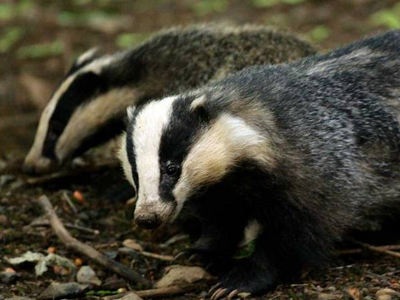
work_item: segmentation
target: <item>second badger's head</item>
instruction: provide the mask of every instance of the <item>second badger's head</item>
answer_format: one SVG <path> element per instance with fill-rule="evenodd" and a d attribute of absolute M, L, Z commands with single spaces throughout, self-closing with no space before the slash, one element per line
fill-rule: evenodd
<path fill-rule="evenodd" d="M 24 162 L 24 170 L 29 173 L 39 174 L 53 171 L 66 162 L 82 154 L 87 150 L 108 140 L 122 131 L 124 124 L 123 118 L 126 107 L 135 103 L 141 97 L 135 85 L 139 80 L 141 70 L 134 62 L 130 62 L 130 72 L 124 65 L 125 53 L 121 52 L 111 55 L 101 55 L 94 49 L 83 54 L 76 60 L 55 92 L 42 113 L 34 142 Z"/>
<path fill-rule="evenodd" d="M 217 101 L 213 95 L 211 90 L 207 92 L 195 92 L 151 102 L 141 107 L 128 109 L 129 121 L 127 131 L 123 137 L 120 152 L 120 159 L 126 176 L 128 180 L 136 190 L 137 198 L 135 213 L 135 222 L 141 227 L 151 229 L 174 221 L 179 214 L 184 204 L 189 200 L 197 200 L 197 196 L 201 194 L 204 189 L 220 182 L 242 161 L 252 160 L 256 163 L 269 168 L 275 163 L 272 157 L 269 138 L 262 135 L 254 122 L 263 123 L 259 119 L 261 110 L 254 110 L 254 106 L 242 109 L 238 106 L 240 113 L 230 109 L 236 105 L 228 100 Z"/>

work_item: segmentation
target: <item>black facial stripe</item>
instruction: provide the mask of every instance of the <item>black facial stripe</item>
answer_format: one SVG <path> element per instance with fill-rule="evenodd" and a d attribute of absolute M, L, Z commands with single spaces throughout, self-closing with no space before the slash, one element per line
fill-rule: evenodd
<path fill-rule="evenodd" d="M 197 133 L 204 127 L 205 127 L 209 120 L 204 117 L 203 113 L 194 112 L 190 111 L 190 103 L 197 97 L 193 96 L 188 96 L 184 98 L 177 99 L 173 104 L 172 111 L 173 116 L 170 122 L 163 132 L 161 137 L 159 153 L 160 175 L 160 189 L 159 191 L 162 199 L 168 201 L 173 201 L 174 199 L 172 192 L 181 174 L 181 166 L 184 159 L 190 150 Z M 167 166 L 172 163 L 179 167 L 177 175 L 169 176 L 166 171 Z"/>
<path fill-rule="evenodd" d="M 136 117 L 141 108 L 137 107 L 131 120 L 127 127 L 126 145 L 127 151 L 128 160 L 131 166 L 132 172 L 132 176 L 136 186 L 137 191 L 136 192 L 139 190 L 139 181 L 136 162 L 135 147 L 133 139 L 133 133 L 136 122 Z"/>
<path fill-rule="evenodd" d="M 108 88 L 106 80 L 93 72 L 89 72 L 77 76 L 68 88 L 66 92 L 61 96 L 49 121 L 47 133 L 44 143 L 42 152 L 44 156 L 54 159 L 55 157 L 55 146 L 58 139 L 64 130 L 75 110 L 81 105 L 93 99 L 106 92 Z"/>

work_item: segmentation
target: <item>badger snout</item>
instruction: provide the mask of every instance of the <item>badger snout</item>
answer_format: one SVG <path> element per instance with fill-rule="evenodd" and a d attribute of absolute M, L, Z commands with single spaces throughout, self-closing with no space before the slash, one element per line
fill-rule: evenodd
<path fill-rule="evenodd" d="M 55 170 L 57 166 L 57 162 L 48 158 L 42 157 L 36 159 L 32 159 L 28 157 L 27 157 L 24 162 L 22 169 L 23 169 L 23 172 L 34 175 L 37 175 L 49 173 Z"/>
<path fill-rule="evenodd" d="M 160 226 L 162 222 L 160 216 L 155 213 L 137 213 L 139 214 L 135 214 L 134 222 L 140 227 L 144 229 L 154 229 Z"/>

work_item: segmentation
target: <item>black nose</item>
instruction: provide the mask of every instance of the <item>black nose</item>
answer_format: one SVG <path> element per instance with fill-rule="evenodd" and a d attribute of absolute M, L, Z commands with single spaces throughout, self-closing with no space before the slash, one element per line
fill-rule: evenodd
<path fill-rule="evenodd" d="M 160 226 L 161 225 L 161 221 L 159 217 L 154 213 L 151 213 L 147 214 L 139 214 L 135 216 L 135 223 L 140 227 L 144 229 L 154 229 Z"/>

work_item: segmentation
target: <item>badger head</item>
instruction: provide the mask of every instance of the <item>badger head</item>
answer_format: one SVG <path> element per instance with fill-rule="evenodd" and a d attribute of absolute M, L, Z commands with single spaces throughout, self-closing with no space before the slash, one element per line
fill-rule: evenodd
<path fill-rule="evenodd" d="M 70 69 L 62 82 L 55 92 L 42 113 L 33 145 L 24 162 L 24 170 L 29 173 L 46 173 L 52 171 L 67 161 L 81 154 L 90 148 L 106 141 L 123 130 L 123 117 L 127 106 L 134 104 L 139 95 L 135 89 L 126 87 L 125 81 L 116 84 L 120 70 L 116 70 L 121 67 L 119 63 L 123 57 L 123 53 L 101 56 L 96 49 L 92 49 L 79 57 Z M 128 74 L 133 78 L 130 83 L 136 80 L 133 75 Z"/>
<path fill-rule="evenodd" d="M 242 117 L 234 115 L 228 111 L 214 109 L 205 95 L 198 95 L 191 94 L 184 96 L 169 97 L 159 101 L 153 101 L 140 108 L 128 110 L 129 120 L 127 131 L 123 136 L 120 152 L 120 158 L 125 175 L 136 190 L 137 198 L 135 213 L 135 223 L 144 228 L 154 228 L 174 221 L 179 214 L 184 204 L 189 200 L 196 201 L 205 189 L 223 180 L 226 175 L 233 171 L 235 166 L 242 160 L 253 160 L 264 166 L 269 166 L 274 163 L 270 152 L 269 140 L 261 135 L 258 130 L 248 124 Z"/>

